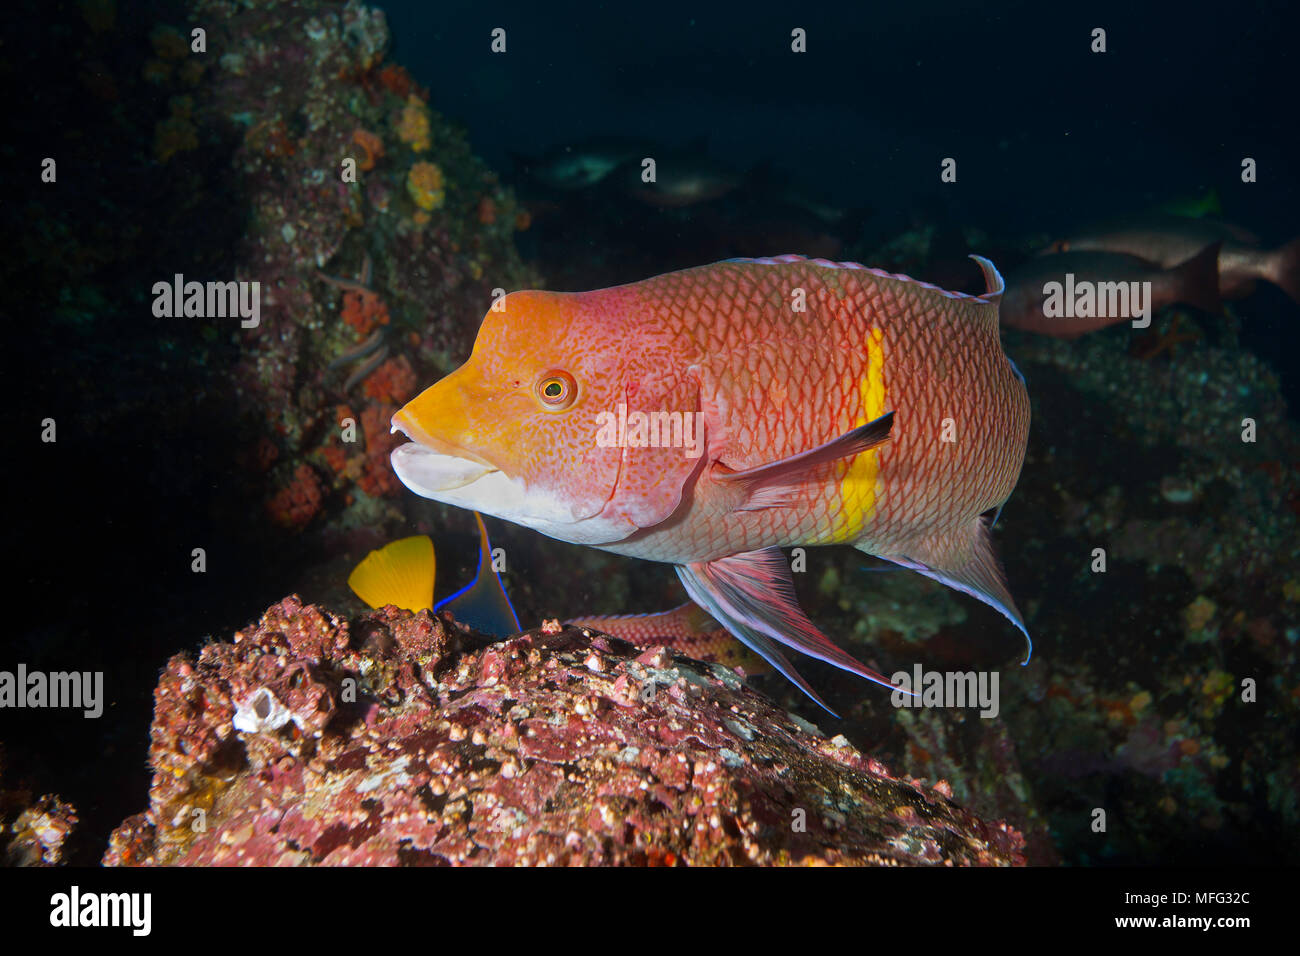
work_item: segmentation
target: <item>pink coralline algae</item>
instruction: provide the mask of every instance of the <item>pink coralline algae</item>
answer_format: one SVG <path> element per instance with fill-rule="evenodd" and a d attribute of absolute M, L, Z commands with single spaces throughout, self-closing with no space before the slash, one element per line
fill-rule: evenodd
<path fill-rule="evenodd" d="M 150 757 L 154 773 L 148 810 L 125 821 L 111 837 L 106 864 L 411 864 L 416 865 L 1023 864 L 1023 839 L 1006 824 L 985 822 L 950 801 L 948 790 L 897 777 L 839 737 L 827 739 L 744 686 L 731 670 L 672 657 L 662 648 L 643 651 L 596 631 L 554 624 L 496 642 L 460 628 L 448 617 L 385 608 L 350 622 L 292 596 L 271 607 L 256 626 L 203 649 L 197 660 L 180 653 L 170 661 L 157 688 Z"/>

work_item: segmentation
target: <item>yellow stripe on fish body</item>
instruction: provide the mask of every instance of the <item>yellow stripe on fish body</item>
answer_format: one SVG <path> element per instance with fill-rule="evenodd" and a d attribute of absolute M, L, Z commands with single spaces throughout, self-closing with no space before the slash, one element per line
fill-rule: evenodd
<path fill-rule="evenodd" d="M 841 504 L 832 517 L 832 528 L 828 537 L 819 543 L 845 543 L 857 540 L 874 511 L 879 493 L 879 449 L 873 449 L 856 456 L 840 467 L 844 472 L 838 487 Z M 887 411 L 883 372 L 884 354 L 882 328 L 870 328 L 867 339 L 867 370 L 858 384 L 859 408 L 853 427 L 859 427 L 877 419 Z"/>

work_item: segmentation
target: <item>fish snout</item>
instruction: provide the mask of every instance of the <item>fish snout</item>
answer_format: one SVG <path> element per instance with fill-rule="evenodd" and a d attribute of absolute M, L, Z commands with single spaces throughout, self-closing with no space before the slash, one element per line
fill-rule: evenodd
<path fill-rule="evenodd" d="M 452 456 L 492 468 L 497 466 L 473 449 L 476 438 L 470 398 L 454 379 L 455 373 L 427 389 L 396 412 L 391 421 L 392 431 L 399 431 L 418 444 L 439 454 Z"/>

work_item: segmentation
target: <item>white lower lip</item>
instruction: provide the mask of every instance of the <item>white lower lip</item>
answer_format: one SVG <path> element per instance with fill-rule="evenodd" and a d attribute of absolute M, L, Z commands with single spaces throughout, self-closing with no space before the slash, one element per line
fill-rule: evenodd
<path fill-rule="evenodd" d="M 432 493 L 448 492 L 464 487 L 497 470 L 491 467 L 464 459 L 435 452 L 412 442 L 395 448 L 391 455 L 391 462 L 400 480 L 408 487 L 420 494 L 428 496 Z"/>
<path fill-rule="evenodd" d="M 547 489 L 531 490 L 521 481 L 513 480 L 499 469 L 434 451 L 413 442 L 398 447 L 391 454 L 391 462 L 397 476 L 406 487 L 417 495 L 518 523 L 564 541 L 597 546 L 625 539 L 638 528 L 622 515 L 576 519 L 571 509 Z"/>

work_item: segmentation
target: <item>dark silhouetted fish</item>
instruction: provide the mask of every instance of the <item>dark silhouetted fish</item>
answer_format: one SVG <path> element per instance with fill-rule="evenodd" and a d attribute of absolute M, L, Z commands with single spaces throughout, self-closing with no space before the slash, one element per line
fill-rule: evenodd
<path fill-rule="evenodd" d="M 1129 296 L 1133 283 L 1149 283 L 1149 301 L 1144 297 L 1139 304 L 1150 316 L 1171 303 L 1185 303 L 1210 312 L 1219 311 L 1217 260 L 1221 251 L 1216 241 L 1182 263 L 1168 269 L 1134 256 L 1109 252 L 1066 252 L 1032 259 L 1010 276 L 1001 306 L 1001 320 L 1008 326 L 1057 337 L 1071 338 L 1134 318 L 1137 305 Z M 1070 307 L 1066 315 L 1048 315 L 1048 283 L 1059 283 L 1059 294 Z M 1087 282 L 1095 294 L 1090 306 L 1079 310 L 1075 292 L 1087 289 Z M 1123 305 L 1115 307 L 1122 297 Z"/>
<path fill-rule="evenodd" d="M 1294 300 L 1300 304 L 1300 237 L 1279 248 L 1271 250 L 1261 249 L 1258 238 L 1245 229 L 1211 219 L 1173 216 L 1153 216 L 1086 230 L 1054 243 L 1044 253 L 1093 251 L 1128 254 L 1146 260 L 1167 269 L 1184 262 L 1214 242 L 1222 243 L 1218 261 L 1220 294 L 1225 298 L 1235 298 L 1250 294 L 1256 280 L 1263 279 L 1280 287 Z"/>
<path fill-rule="evenodd" d="M 664 152 L 660 151 L 631 160 L 618 171 L 619 182 L 632 197 L 651 205 L 665 207 L 682 207 L 717 199 L 735 190 L 743 178 L 733 170 L 696 152 Z M 654 158 L 654 181 L 645 182 L 643 158 Z"/>
<path fill-rule="evenodd" d="M 599 137 L 556 148 L 536 159 L 515 155 L 515 162 L 527 176 L 547 187 L 562 190 L 577 190 L 592 187 L 603 181 L 616 169 L 623 165 L 653 154 L 653 147 L 644 141 L 629 138 Z"/>

